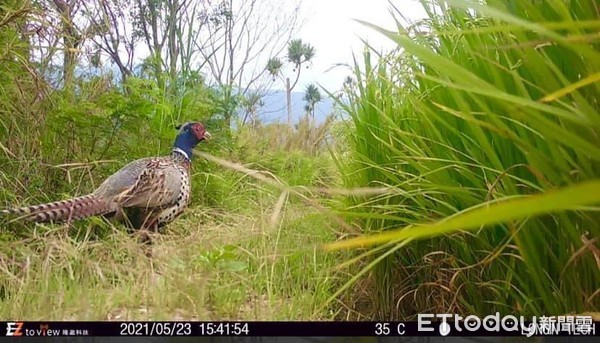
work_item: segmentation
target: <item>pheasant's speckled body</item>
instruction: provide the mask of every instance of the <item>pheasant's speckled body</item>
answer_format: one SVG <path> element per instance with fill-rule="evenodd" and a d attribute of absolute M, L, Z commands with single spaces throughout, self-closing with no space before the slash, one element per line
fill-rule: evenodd
<path fill-rule="evenodd" d="M 211 137 L 201 123 L 186 123 L 182 128 L 176 139 L 172 153 L 168 156 L 144 158 L 131 162 L 109 177 L 92 193 L 84 196 L 56 202 L 1 211 L 0 213 L 21 215 L 24 219 L 36 222 L 57 222 L 75 220 L 97 215 L 111 216 L 120 220 L 127 220 L 134 228 L 156 230 L 178 217 L 189 204 L 191 188 L 190 176 L 192 149 L 201 141 Z"/>

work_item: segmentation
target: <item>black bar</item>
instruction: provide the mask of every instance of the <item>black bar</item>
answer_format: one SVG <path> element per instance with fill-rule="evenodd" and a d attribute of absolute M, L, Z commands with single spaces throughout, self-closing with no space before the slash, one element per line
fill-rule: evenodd
<path fill-rule="evenodd" d="M 475 330 L 468 330 L 463 322 L 445 322 L 445 336 L 440 333 L 440 322 L 433 321 L 420 324 L 416 321 L 398 322 L 163 322 L 135 322 L 60 322 L 52 321 L 46 322 L 17 321 L 13 322 L 0 322 L 0 336 L 62 336 L 207 336 L 339 336 L 427 336 L 432 337 L 449 336 L 598 336 L 598 322 L 591 322 L 579 327 L 572 326 L 573 330 L 564 331 L 559 327 L 555 327 L 553 331 L 546 328 L 541 331 L 536 330 L 532 333 L 529 329 L 524 331 L 516 327 L 511 330 L 505 330 L 499 325 L 497 330 L 489 331 L 481 326 Z M 524 322 L 526 328 L 531 328 L 531 322 Z M 427 328 L 431 331 L 422 331 Z"/>

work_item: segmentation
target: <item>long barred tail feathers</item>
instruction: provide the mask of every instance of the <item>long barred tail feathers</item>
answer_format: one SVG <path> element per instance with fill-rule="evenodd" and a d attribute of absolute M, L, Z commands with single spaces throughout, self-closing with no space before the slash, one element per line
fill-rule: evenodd
<path fill-rule="evenodd" d="M 18 215 L 23 219 L 35 222 L 57 222 L 81 219 L 92 216 L 106 213 L 112 211 L 106 202 L 92 194 L 55 202 L 25 207 L 9 209 L 0 211 L 0 214 L 9 214 Z"/>

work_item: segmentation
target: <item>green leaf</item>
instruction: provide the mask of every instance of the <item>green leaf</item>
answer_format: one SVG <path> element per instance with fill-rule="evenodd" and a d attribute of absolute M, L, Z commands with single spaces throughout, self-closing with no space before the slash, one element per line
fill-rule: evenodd
<path fill-rule="evenodd" d="M 412 226 L 387 232 L 350 239 L 326 245 L 326 250 L 335 250 L 345 248 L 354 248 L 400 240 L 428 238 L 465 229 L 474 229 L 484 226 L 555 212 L 569 210 L 581 210 L 583 206 L 600 203 L 600 180 L 595 180 L 532 196 L 510 197 L 504 200 L 493 202 L 487 202 L 458 214 L 432 224 Z"/>
<path fill-rule="evenodd" d="M 218 267 L 223 270 L 233 272 L 237 272 L 245 270 L 247 268 L 247 264 L 245 262 L 239 261 L 221 261 L 218 263 Z"/>

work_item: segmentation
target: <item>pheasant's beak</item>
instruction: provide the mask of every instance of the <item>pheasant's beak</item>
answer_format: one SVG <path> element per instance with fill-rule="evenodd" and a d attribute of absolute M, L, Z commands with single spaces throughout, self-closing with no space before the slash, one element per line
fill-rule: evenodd
<path fill-rule="evenodd" d="M 205 140 L 209 140 L 213 137 L 212 136 L 208 131 L 205 131 L 204 136 L 203 136 Z"/>

